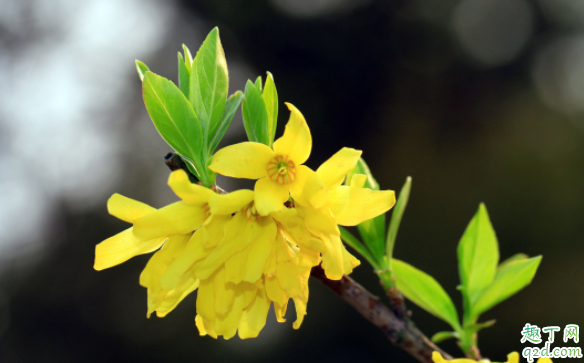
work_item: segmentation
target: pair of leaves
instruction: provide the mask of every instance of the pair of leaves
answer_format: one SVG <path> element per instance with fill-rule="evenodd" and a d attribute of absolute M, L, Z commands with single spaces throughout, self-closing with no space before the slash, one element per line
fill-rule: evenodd
<path fill-rule="evenodd" d="M 479 315 L 506 299 L 510 297 L 529 284 L 533 278 L 541 260 L 541 256 L 530 258 L 522 254 L 517 255 L 507 260 L 497 267 L 499 257 L 497 240 L 486 210 L 485 206 L 481 204 L 462 237 L 458 247 L 459 267 L 462 283 L 463 297 L 465 301 L 464 308 L 464 325 L 460 325 L 456 310 L 452 301 L 440 284 L 431 276 L 404 262 L 393 259 L 392 267 L 398 289 L 409 299 L 425 310 L 451 325 L 455 332 L 443 332 L 436 334 L 433 340 L 438 341 L 449 338 L 457 338 L 464 334 L 473 334 L 485 327 L 490 326 L 495 322 L 490 322 L 479 324 L 475 323 Z"/>
<path fill-rule="evenodd" d="M 179 79 L 179 86 L 166 79 L 151 72 L 145 64 L 139 61 L 136 62 L 138 73 L 143 83 L 143 94 L 146 107 L 159 133 L 186 161 L 199 180 L 212 183 L 214 178 L 206 166 L 216 148 L 230 124 L 244 94 L 238 91 L 227 99 L 228 87 L 228 72 L 224 52 L 220 41 L 218 29 L 214 28 L 206 38 L 194 59 L 187 47 L 183 45 L 184 55 L 178 53 Z"/>
<path fill-rule="evenodd" d="M 271 147 L 273 143 L 277 124 L 278 108 L 278 96 L 273 77 L 271 73 L 267 71 L 267 79 L 263 88 L 261 76 L 256 80 L 255 84 L 249 80 L 247 81 L 244 93 L 244 98 L 242 112 L 245 130 L 250 141 L 262 143 Z"/>

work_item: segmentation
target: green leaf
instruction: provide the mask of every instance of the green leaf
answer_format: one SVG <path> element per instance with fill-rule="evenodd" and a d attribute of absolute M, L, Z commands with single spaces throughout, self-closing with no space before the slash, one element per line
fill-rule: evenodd
<path fill-rule="evenodd" d="M 190 74 L 192 66 L 193 58 L 190 51 L 186 45 L 184 44 L 182 45 L 185 56 L 185 65 L 186 67 Z"/>
<path fill-rule="evenodd" d="M 469 325 L 464 327 L 464 331 L 468 334 L 474 334 L 483 329 L 486 328 L 493 326 L 496 322 L 496 320 L 490 320 L 483 323 L 477 323 Z"/>
<path fill-rule="evenodd" d="M 411 189 L 411 185 L 412 181 L 411 177 L 407 177 L 406 181 L 399 194 L 398 199 L 394 207 L 393 206 L 393 211 L 389 226 L 386 242 L 386 255 L 390 258 L 392 258 L 393 250 L 398 232 L 402 217 L 405 211 L 408 202 Z"/>
<path fill-rule="evenodd" d="M 366 221 L 358 225 L 357 227 L 361 236 L 365 243 L 371 250 L 376 258 L 379 259 L 384 255 L 385 235 L 385 229 L 386 217 L 384 213 L 372 219 Z M 345 184 L 349 185 L 354 174 L 362 174 L 367 176 L 367 180 L 364 187 L 374 190 L 380 190 L 379 185 L 373 176 L 369 168 L 363 158 L 360 158 L 354 169 L 347 175 Z"/>
<path fill-rule="evenodd" d="M 345 228 L 339 225 L 339 229 L 341 233 L 341 238 L 345 243 L 351 247 L 367 260 L 373 267 L 377 269 L 377 263 L 369 250 L 354 236 Z"/>
<path fill-rule="evenodd" d="M 223 137 L 233 118 L 236 111 L 239 107 L 241 103 L 243 98 L 243 94 L 241 91 L 237 91 L 237 92 L 230 96 L 226 103 L 225 111 L 220 122 L 216 126 L 215 128 L 211 130 L 210 135 L 209 150 L 208 155 L 211 156 L 215 150 L 219 143 Z"/>
<path fill-rule="evenodd" d="M 137 71 L 141 81 L 143 81 L 144 77 L 144 74 L 149 71 L 149 68 L 142 62 L 138 60 L 135 61 Z"/>
<path fill-rule="evenodd" d="M 452 301 L 448 295 L 437 281 L 431 276 L 400 260 L 392 259 L 392 268 L 398 289 L 402 292 L 404 296 L 428 312 L 450 324 L 455 331 L 461 330 L 456 310 Z"/>
<path fill-rule="evenodd" d="M 466 304 L 475 301 L 477 294 L 491 284 L 495 275 L 499 258 L 498 243 L 485 206 L 481 203 L 477 212 L 466 229 L 458 245 L 458 252 L 459 272 L 463 288 L 462 290 L 466 300 L 465 307 L 465 311 L 468 311 Z"/>
<path fill-rule="evenodd" d="M 265 105 L 268 117 L 268 125 L 270 146 L 272 146 L 274 141 L 277 126 L 278 108 L 278 96 L 274 80 L 272 74 L 269 72 L 267 72 L 267 77 L 262 95 Z"/>
<path fill-rule="evenodd" d="M 477 317 L 484 312 L 510 297 L 531 283 L 534 276 L 541 261 L 542 256 L 538 256 L 528 259 L 519 259 L 509 262 L 503 263 L 497 270 L 495 278 L 491 285 L 480 294 L 471 309 L 473 317 Z"/>
<path fill-rule="evenodd" d="M 502 268 L 508 264 L 515 261 L 525 260 L 529 258 L 530 257 L 526 254 L 522 253 L 518 253 L 508 258 L 501 263 L 499 265 L 498 270 Z"/>
<path fill-rule="evenodd" d="M 209 34 L 198 51 L 192 65 L 190 76 L 189 98 L 199 119 L 205 140 L 207 140 L 208 131 L 212 129 L 220 122 L 225 109 L 226 102 L 228 91 L 228 73 L 224 51 L 220 41 L 218 28 L 214 28 Z"/>
<path fill-rule="evenodd" d="M 439 343 L 448 339 L 453 339 L 451 338 L 459 339 L 459 334 L 456 332 L 442 331 L 444 332 L 439 332 L 435 334 L 431 337 L 431 341 L 434 343 Z"/>
<path fill-rule="evenodd" d="M 188 99 L 189 94 L 190 72 L 185 64 L 185 61 L 181 53 L 179 51 L 178 55 L 178 59 L 179 81 L 179 88 Z"/>
<path fill-rule="evenodd" d="M 262 78 L 263 77 L 259 76 L 258 77 L 256 80 L 255 85 L 259 92 L 261 93 L 263 92 L 262 83 Z"/>
<path fill-rule="evenodd" d="M 258 142 L 269 146 L 268 121 L 268 117 L 265 104 L 260 93 L 254 84 L 248 80 L 245 89 L 242 111 L 244 126 L 249 140 L 253 142 Z"/>
<path fill-rule="evenodd" d="M 143 84 L 143 96 L 146 107 L 154 124 L 162 137 L 168 144 L 182 156 L 193 163 L 197 170 L 195 174 L 199 180 L 205 181 L 205 172 L 203 168 L 204 164 L 201 159 L 200 151 L 203 147 L 202 131 L 196 115 L 191 105 L 179 88 L 170 81 L 151 72 L 146 72 Z"/>

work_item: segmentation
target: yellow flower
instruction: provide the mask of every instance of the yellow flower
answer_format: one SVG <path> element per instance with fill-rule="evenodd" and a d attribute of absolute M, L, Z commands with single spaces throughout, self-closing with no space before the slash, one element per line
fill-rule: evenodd
<path fill-rule="evenodd" d="M 432 357 L 434 363 L 449 363 L 447 362 L 456 363 L 474 363 L 481 362 L 490 363 L 490 360 L 480 360 L 478 361 L 470 359 L 465 358 L 449 360 L 444 359 L 438 351 L 434 351 Z M 519 363 L 519 355 L 517 352 L 513 352 L 507 355 L 507 362 L 503 363 Z M 548 358 L 540 358 L 536 363 L 552 363 L 552 360 Z"/>
<path fill-rule="evenodd" d="M 229 146 L 220 150 L 214 155 L 210 169 L 219 174 L 232 177 L 252 179 L 259 179 L 255 185 L 255 206 L 260 215 L 264 216 L 284 208 L 284 204 L 292 193 L 294 199 L 301 199 L 306 203 L 318 208 L 326 202 L 325 186 L 313 171 L 302 164 L 307 160 L 311 152 L 312 142 L 310 131 L 303 116 L 297 108 L 287 102 L 286 104 L 291 112 L 290 118 L 286 126 L 283 136 L 274 142 L 273 149 L 261 143 L 245 142 Z"/>
<path fill-rule="evenodd" d="M 275 219 L 283 225 L 287 238 L 294 241 L 299 245 L 315 250 L 322 253 L 322 266 L 329 279 L 338 280 L 345 274 L 350 274 L 354 268 L 361 263 L 346 250 L 341 241 L 338 225 L 349 226 L 354 226 L 386 212 L 395 204 L 395 193 L 391 191 L 375 191 L 363 187 L 365 180 L 364 175 L 355 175 L 349 186 L 341 185 L 347 175 L 355 166 L 362 152 L 348 148 L 343 148 L 320 166 L 316 172 L 327 188 L 327 202 L 318 209 L 308 204 L 303 204 L 302 200 L 294 200 L 295 208 L 281 211 L 273 214 Z"/>
<path fill-rule="evenodd" d="M 197 316 L 195 321 L 201 335 L 209 335 L 215 338 L 222 335 L 225 339 L 229 339 L 237 333 L 241 339 L 253 338 L 257 336 L 265 324 L 269 308 L 273 301 L 276 319 L 283 323 L 289 299 L 292 298 L 296 306 L 297 319 L 293 326 L 295 330 L 299 328 L 306 313 L 306 306 L 308 299 L 308 281 L 311 268 L 319 263 L 320 259 L 315 251 L 303 251 L 285 241 L 282 235 L 278 233 L 274 245 L 263 269 L 261 278 L 254 282 L 242 281 L 236 284 L 228 281 L 226 265 L 222 265 L 208 277 L 202 280 L 197 298 Z"/>

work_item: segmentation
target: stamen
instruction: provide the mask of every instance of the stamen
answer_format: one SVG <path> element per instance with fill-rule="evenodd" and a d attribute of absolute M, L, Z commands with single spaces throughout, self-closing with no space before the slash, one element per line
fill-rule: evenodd
<path fill-rule="evenodd" d="M 277 155 L 268 162 L 267 169 L 267 173 L 270 179 L 275 182 L 282 185 L 288 184 L 294 181 L 296 172 L 294 162 L 285 155 Z"/>

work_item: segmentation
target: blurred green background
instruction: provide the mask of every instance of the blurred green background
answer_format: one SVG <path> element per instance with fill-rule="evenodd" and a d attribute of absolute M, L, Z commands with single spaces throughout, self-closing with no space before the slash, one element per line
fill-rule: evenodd
<path fill-rule="evenodd" d="M 460 307 L 455 250 L 459 239 L 481 201 L 486 203 L 499 239 L 502 260 L 518 252 L 545 256 L 532 285 L 482 317 L 498 323 L 480 333 L 479 346 L 485 356 L 501 362 L 509 351 L 521 351 L 521 328 L 527 323 L 542 326 L 576 324 L 583 326 L 584 274 L 584 3 L 577 0 L 302 0 L 236 1 L 90 0 L 82 1 L 4 0 L 0 2 L 0 362 L 324 362 L 415 362 L 317 281 L 311 281 L 308 315 L 299 331 L 291 329 L 294 311 L 290 306 L 287 324 L 278 324 L 271 313 L 264 330 L 256 340 L 216 340 L 199 336 L 194 324 L 195 296 L 189 296 L 169 317 L 146 319 L 146 292 L 137 279 L 149 256 L 142 256 L 107 271 L 93 271 L 94 245 L 125 228 L 125 224 L 108 215 L 104 204 L 114 191 L 159 207 L 176 200 L 166 184 L 168 172 L 162 158 L 170 149 L 158 135 L 145 110 L 133 60 L 139 58 L 157 73 L 176 81 L 176 53 L 184 42 L 195 52 L 210 29 L 219 26 L 230 72 L 230 93 L 243 88 L 247 79 L 273 72 L 281 101 L 291 102 L 303 112 L 312 130 L 314 146 L 308 165 L 314 168 L 343 146 L 360 148 L 383 189 L 399 190 L 408 175 L 414 177 L 412 194 L 397 241 L 395 256 L 435 276 Z M 415 322 L 428 335 L 446 329 L 447 325 L 410 304 Z M 366 261 L 352 276 L 375 294 L 384 295 Z M 239 113 L 223 143 L 242 142 L 245 138 Z M 280 103 L 279 136 L 289 114 Z M 461 355 L 453 342 L 441 344 L 450 354 Z M 239 187 L 228 180 L 220 181 L 227 190 Z M 569 346 L 556 336 L 555 346 Z"/>

